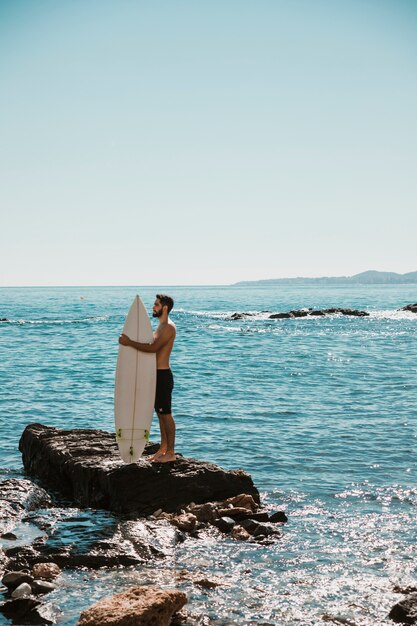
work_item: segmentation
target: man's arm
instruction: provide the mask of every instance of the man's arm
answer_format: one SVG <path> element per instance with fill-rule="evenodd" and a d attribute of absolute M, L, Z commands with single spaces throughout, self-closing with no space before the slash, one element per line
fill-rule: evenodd
<path fill-rule="evenodd" d="M 174 330 L 171 326 L 167 326 L 161 334 L 155 338 L 153 342 L 149 344 L 137 342 L 130 339 L 127 335 L 123 334 L 119 337 L 119 343 L 122 345 L 131 347 L 136 349 L 142 352 L 151 353 L 155 353 L 159 351 L 164 345 L 168 343 L 174 334 Z"/>

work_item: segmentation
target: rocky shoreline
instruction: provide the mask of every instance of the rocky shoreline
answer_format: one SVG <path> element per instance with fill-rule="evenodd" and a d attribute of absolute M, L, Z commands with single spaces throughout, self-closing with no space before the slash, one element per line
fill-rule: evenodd
<path fill-rule="evenodd" d="M 42 480 L 42 487 L 28 479 L 9 479 L 0 483 L 0 534 L 10 547 L 0 551 L 0 566 L 4 597 L 0 612 L 15 624 L 51 624 L 57 622 L 60 610 L 49 601 L 48 595 L 59 587 L 60 572 L 77 568 L 90 571 L 106 568 L 119 568 L 164 561 L 176 546 L 186 540 L 230 540 L 266 544 L 279 540 L 287 518 L 284 511 L 267 511 L 261 507 L 259 493 L 248 474 L 242 471 L 227 471 L 212 464 L 182 457 L 170 464 L 151 464 L 143 460 L 128 466 L 119 459 L 114 435 L 102 431 L 84 430 L 63 431 L 36 424 L 26 427 L 20 442 L 25 468 L 36 480 Z M 186 594 L 147 587 L 125 590 L 142 621 L 130 621 L 129 612 L 122 614 L 120 608 L 125 603 L 119 594 L 112 599 L 106 599 L 84 612 L 79 621 L 80 626 L 96 623 L 123 624 L 131 623 L 167 626 L 171 623 L 193 625 L 201 622 L 193 620 L 190 613 L 177 613 L 186 603 Z M 68 506 L 95 507 L 103 505 L 110 510 L 112 523 L 106 524 L 106 537 L 86 543 L 75 535 L 69 546 L 52 539 L 53 531 L 48 513 L 65 502 Z M 43 534 L 30 543 L 19 544 L 18 523 L 35 525 Z M 214 588 L 218 583 L 204 575 L 196 576 L 182 572 L 192 583 L 208 589 Z M 153 494 L 150 500 L 148 491 L 136 488 L 139 493 L 132 497 L 134 481 L 151 481 Z M 103 605 L 110 617 L 106 623 L 102 618 Z M 146 451 L 151 454 L 156 447 L 150 443 Z M 120 491 L 112 497 L 112 489 Z"/>
<path fill-rule="evenodd" d="M 181 457 L 173 463 L 157 466 L 142 460 L 130 467 L 119 460 L 113 434 L 93 430 L 58 430 L 35 424 L 25 428 L 20 444 L 26 470 L 37 480 L 42 480 L 42 487 L 28 479 L 12 478 L 0 482 L 0 535 L 7 547 L 0 549 L 1 594 L 0 613 L 13 624 L 53 624 L 62 619 L 61 609 L 49 600 L 60 590 L 64 573 L 79 569 L 87 574 L 99 570 L 115 570 L 167 562 L 177 546 L 185 541 L 233 541 L 264 545 L 278 541 L 283 535 L 283 526 L 288 520 L 284 511 L 270 511 L 262 507 L 258 491 L 249 476 L 241 470 L 231 472 L 205 462 Z M 129 624 L 140 626 L 191 626 L 215 624 L 203 616 L 186 609 L 187 595 L 178 589 L 163 589 L 151 584 L 126 588 L 120 593 L 103 598 L 81 613 L 77 626 L 121 626 Z M 71 519 L 71 506 L 99 508 L 98 501 L 109 508 L 105 537 L 96 529 L 90 542 L 77 535 L 82 515 Z M 154 499 L 148 501 L 140 507 L 138 498 L 131 507 L 131 489 L 119 494 L 115 501 L 110 495 L 109 487 L 115 474 L 120 489 L 120 472 L 126 481 L 147 480 L 153 481 Z M 415 587 L 405 589 L 393 588 L 404 597 L 392 607 L 388 617 L 395 623 L 417 624 L 417 592 Z M 208 591 L 222 585 L 222 581 L 203 572 L 181 570 L 179 579 Z M 74 523 L 74 535 L 68 544 L 58 542 L 51 518 L 61 513 L 70 507 L 68 520 Z M 37 527 L 42 534 L 31 541 L 19 541 L 22 523 Z M 187 481 L 200 481 L 204 487 L 191 492 L 199 501 L 185 496 Z M 178 493 L 168 496 L 160 486 L 170 480 L 179 487 Z M 75 488 L 76 479 L 84 481 L 81 490 Z M 146 451 L 153 454 L 156 446 L 150 443 Z M 234 493 L 244 485 L 248 492 Z M 158 503 L 158 507 L 149 513 L 150 507 Z M 122 505 L 125 497 L 130 505 Z"/>

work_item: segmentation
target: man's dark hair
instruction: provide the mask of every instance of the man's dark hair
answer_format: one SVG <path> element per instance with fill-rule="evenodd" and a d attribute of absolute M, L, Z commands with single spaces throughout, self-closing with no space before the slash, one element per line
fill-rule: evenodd
<path fill-rule="evenodd" d="M 168 313 L 171 311 L 174 305 L 174 301 L 169 295 L 163 294 L 158 294 L 157 293 L 156 298 L 161 302 L 162 306 L 167 306 L 168 308 Z"/>

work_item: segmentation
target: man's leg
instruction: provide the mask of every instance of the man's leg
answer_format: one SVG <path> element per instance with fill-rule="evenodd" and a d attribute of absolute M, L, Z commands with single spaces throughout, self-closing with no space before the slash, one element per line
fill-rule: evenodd
<path fill-rule="evenodd" d="M 168 446 L 167 435 L 165 427 L 165 422 L 161 419 L 162 415 L 157 413 L 158 417 L 160 430 L 161 440 L 160 446 L 156 453 L 150 458 L 147 460 L 153 461 L 166 454 Z"/>
<path fill-rule="evenodd" d="M 152 460 L 160 462 L 168 462 L 176 460 L 175 449 L 175 435 L 176 429 L 174 420 L 172 414 L 158 414 L 161 434 L 161 445 L 159 450 L 154 456 Z"/>

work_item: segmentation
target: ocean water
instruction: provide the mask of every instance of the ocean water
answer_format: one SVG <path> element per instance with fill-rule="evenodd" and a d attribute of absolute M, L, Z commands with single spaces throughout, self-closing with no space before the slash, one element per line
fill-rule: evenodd
<path fill-rule="evenodd" d="M 189 539 L 176 547 L 167 562 L 127 569 L 65 572 L 63 587 L 47 598 L 61 608 L 60 624 L 76 624 L 79 613 L 96 599 L 135 584 L 176 585 L 188 593 L 190 610 L 210 617 L 214 625 L 238 624 L 309 625 L 348 622 L 363 626 L 391 624 L 386 614 L 399 597 L 393 587 L 416 585 L 417 481 L 416 477 L 417 393 L 417 315 L 397 310 L 417 300 L 417 289 L 412 286 L 363 286 L 235 287 L 114 287 L 0 288 L 0 317 L 10 321 L 0 323 L 0 477 L 24 476 L 17 442 L 26 424 L 34 422 L 65 428 L 91 427 L 113 431 L 113 386 L 119 334 L 134 294 L 139 293 L 150 311 L 156 291 L 167 291 L 176 299 L 172 317 L 179 331 L 171 362 L 175 378 L 174 406 L 177 425 L 177 452 L 208 460 L 230 469 L 242 468 L 251 474 L 269 510 L 286 509 L 289 519 L 282 538 L 267 546 L 211 538 L 204 541 Z M 54 517 L 60 539 L 71 541 L 71 524 L 64 521 L 79 516 L 87 537 L 97 537 L 112 516 L 104 511 L 61 511 L 61 526 Z M 369 311 L 369 318 L 341 316 L 269 320 L 264 313 L 304 308 L 349 307 Z M 222 586 L 204 592 L 182 579 L 183 569 L 221 578 Z M 229 319 L 233 312 L 254 312 L 253 317 L 233 321 Z M 150 439 L 158 440 L 158 427 L 155 419 Z"/>

